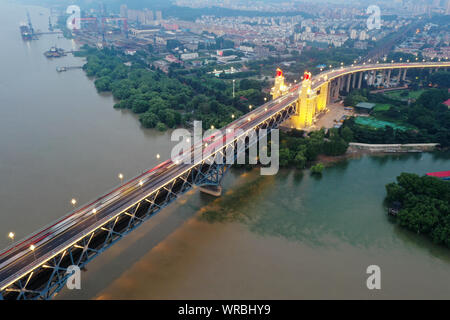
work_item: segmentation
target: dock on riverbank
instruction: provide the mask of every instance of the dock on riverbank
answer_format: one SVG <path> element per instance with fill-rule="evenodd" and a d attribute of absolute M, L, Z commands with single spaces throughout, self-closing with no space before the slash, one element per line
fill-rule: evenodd
<path fill-rule="evenodd" d="M 437 143 L 409 144 L 375 144 L 353 143 L 349 143 L 349 147 L 346 153 L 357 153 L 363 151 L 377 153 L 396 153 L 419 152 L 423 152 L 434 151 L 440 145 Z"/>

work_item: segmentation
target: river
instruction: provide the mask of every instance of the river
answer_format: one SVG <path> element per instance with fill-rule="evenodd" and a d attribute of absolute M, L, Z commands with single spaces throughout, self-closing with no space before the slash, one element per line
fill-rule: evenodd
<path fill-rule="evenodd" d="M 82 290 L 63 289 L 57 299 L 228 299 L 399 298 L 450 298 L 450 250 L 435 245 L 422 237 L 399 228 L 386 215 L 383 206 L 384 186 L 402 172 L 422 173 L 448 169 L 450 157 L 449 153 L 365 157 L 343 161 L 325 169 L 322 178 L 312 177 L 308 171 L 282 170 L 274 177 L 261 177 L 258 170 L 246 171 L 232 170 L 223 181 L 223 197 L 217 198 L 191 191 L 91 262 L 82 274 Z M 90 79 L 79 69 L 57 74 L 56 66 L 82 65 L 82 59 L 69 56 L 54 60 L 47 60 L 42 53 L 55 44 L 66 49 L 77 48 L 74 42 L 51 35 L 42 36 L 38 41 L 22 42 L 17 25 L 26 19 L 26 8 L 0 1 L 0 13 L 3 27 L 0 31 L 3 48 L 0 52 L 0 151 L 0 236 L 0 248 L 8 245 L 7 232 L 14 231 L 19 239 L 71 210 L 70 199 L 75 197 L 81 205 L 118 184 L 117 173 L 122 173 L 128 178 L 158 163 L 155 154 L 160 153 L 163 159 L 170 155 L 170 134 L 142 129 L 133 114 L 111 108 L 114 102 L 110 95 L 99 95 Z M 381 267 L 381 290 L 368 290 L 366 286 L 366 267 L 374 264 Z M 49 10 L 37 7 L 28 7 L 36 29 L 46 30 Z"/>

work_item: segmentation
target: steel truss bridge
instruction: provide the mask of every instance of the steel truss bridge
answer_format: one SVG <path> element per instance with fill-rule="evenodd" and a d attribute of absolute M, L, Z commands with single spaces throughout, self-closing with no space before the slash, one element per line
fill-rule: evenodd
<path fill-rule="evenodd" d="M 224 175 L 230 167 L 226 162 L 226 156 L 232 154 L 235 160 L 239 154 L 256 142 L 247 135 L 251 132 L 267 129 L 267 134 L 285 121 L 301 112 L 301 85 L 291 86 L 287 93 L 259 107 L 220 130 L 225 138 L 230 130 L 242 129 L 240 136 L 234 134 L 222 145 L 223 141 L 220 137 L 220 148 L 212 148 L 217 143 L 214 136 L 211 141 L 206 141 L 204 155 L 201 159 L 191 164 L 185 164 L 181 161 L 172 162 L 168 160 L 136 177 L 116 189 L 79 209 L 74 210 L 60 219 L 0 252 L 0 299 L 50 299 L 63 288 L 71 274 L 67 273 L 69 267 L 75 265 L 82 269 L 93 259 L 180 196 L 196 186 L 219 186 Z M 326 84 L 326 103 L 330 102 L 335 87 L 342 84 L 342 79 L 351 75 L 379 70 L 386 70 L 416 68 L 450 68 L 450 62 L 434 63 L 384 64 L 362 65 L 336 69 L 315 76 L 309 89 L 323 95 L 323 89 Z"/>

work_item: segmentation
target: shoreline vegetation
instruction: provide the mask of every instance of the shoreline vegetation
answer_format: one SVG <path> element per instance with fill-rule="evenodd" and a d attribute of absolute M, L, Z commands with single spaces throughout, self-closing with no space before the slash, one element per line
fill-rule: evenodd
<path fill-rule="evenodd" d="M 396 182 L 390 183 L 386 185 L 386 189 L 387 193 L 385 201 L 389 206 L 393 206 L 397 212 L 395 219 L 399 226 L 407 229 L 418 234 L 422 234 L 429 238 L 435 243 L 450 248 L 450 183 L 434 177 L 426 176 L 421 176 L 409 173 L 403 173 L 396 178 Z"/>

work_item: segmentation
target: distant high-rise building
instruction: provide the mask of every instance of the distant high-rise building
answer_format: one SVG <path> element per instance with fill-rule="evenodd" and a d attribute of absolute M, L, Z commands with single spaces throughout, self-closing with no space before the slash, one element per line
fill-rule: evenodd
<path fill-rule="evenodd" d="M 154 19 L 153 12 L 152 10 L 148 10 L 147 7 L 145 10 L 144 8 L 145 20 L 145 24 L 147 24 L 147 25 L 152 23 Z"/>
<path fill-rule="evenodd" d="M 450 15 L 450 0 L 447 0 L 446 13 L 446 15 Z"/>
<path fill-rule="evenodd" d="M 127 5 L 124 4 L 120 6 L 120 16 L 124 18 L 128 17 L 128 10 Z"/>
<path fill-rule="evenodd" d="M 163 19 L 162 16 L 162 11 L 156 11 L 156 19 L 157 21 L 161 21 Z"/>
<path fill-rule="evenodd" d="M 366 32 L 364 31 L 366 30 L 362 30 L 360 33 L 359 38 L 360 41 L 365 41 L 368 37 Z"/>

